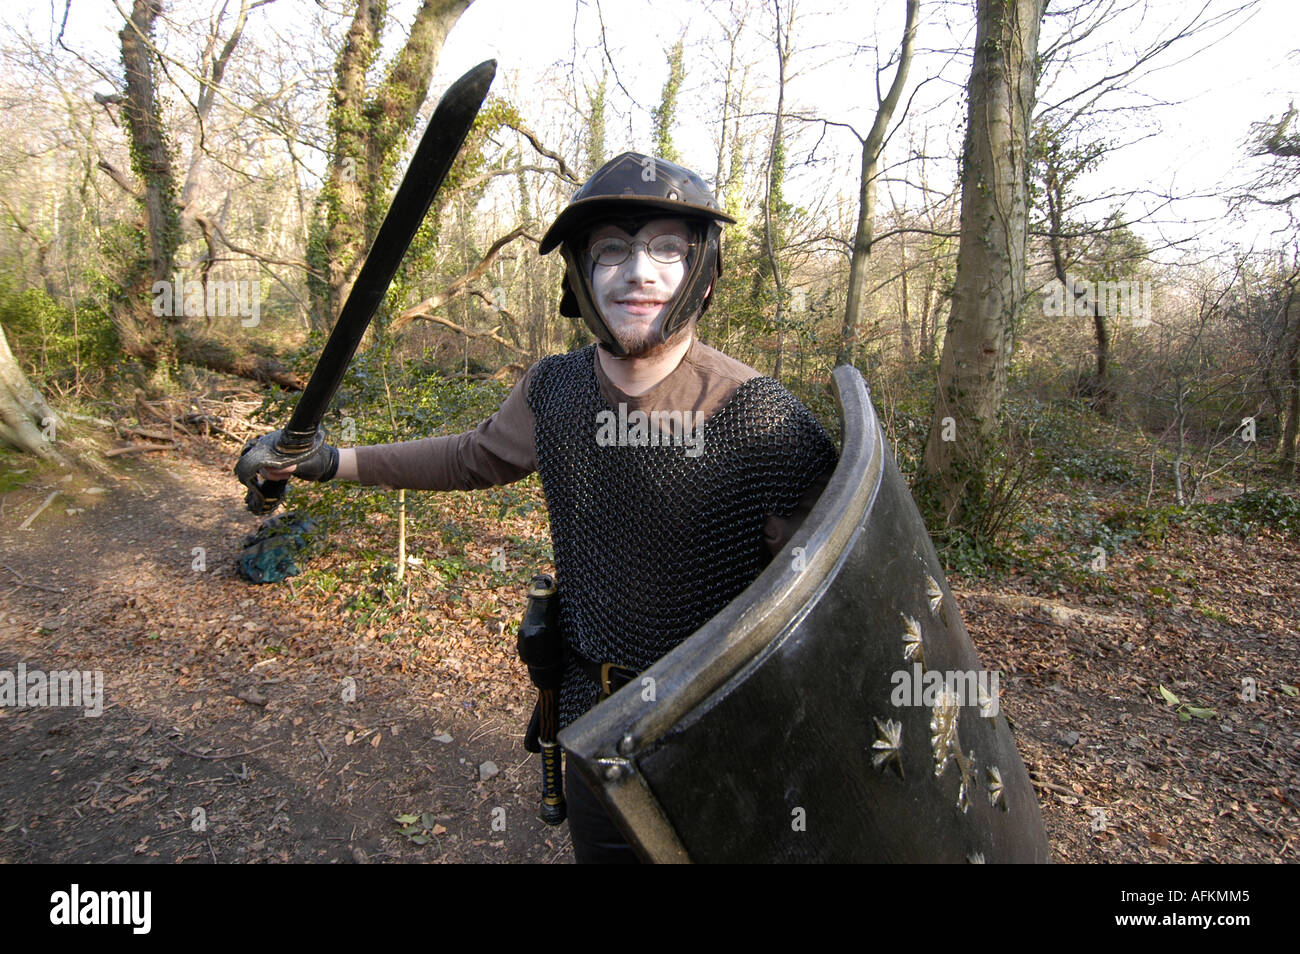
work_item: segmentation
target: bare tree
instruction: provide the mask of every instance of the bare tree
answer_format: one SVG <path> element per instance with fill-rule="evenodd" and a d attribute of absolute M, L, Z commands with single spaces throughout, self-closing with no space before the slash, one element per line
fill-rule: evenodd
<path fill-rule="evenodd" d="M 1300 132 L 1297 128 L 1297 110 L 1292 104 L 1279 119 L 1256 124 L 1249 148 L 1252 154 L 1268 160 L 1239 201 L 1260 203 L 1272 207 L 1285 209 L 1294 225 L 1296 203 L 1300 201 L 1300 193 L 1295 187 L 1300 177 Z M 1300 468 L 1300 303 L 1296 302 L 1297 276 L 1294 268 L 1284 283 L 1285 325 L 1288 330 L 1283 339 L 1286 381 L 1285 424 L 1278 446 L 1279 461 L 1290 465 L 1293 471 Z"/>
<path fill-rule="evenodd" d="M 1279 463 L 1295 468 L 1297 460 L 1297 443 L 1300 436 L 1300 286 L 1300 251 L 1294 247 L 1287 253 L 1279 252 L 1261 267 L 1241 268 L 1238 285 L 1226 306 L 1239 345 L 1252 362 L 1257 389 L 1283 423 L 1275 450 Z"/>
<path fill-rule="evenodd" d="M 1298 272 L 1294 269 L 1285 284 L 1285 304 L 1283 314 L 1283 324 L 1291 330 L 1285 352 L 1286 385 L 1285 424 L 1278 445 L 1278 460 L 1289 465 L 1294 473 L 1300 466 L 1300 303 L 1297 299 Z"/>
<path fill-rule="evenodd" d="M 776 297 L 774 322 L 776 330 L 776 349 L 772 376 L 779 380 L 782 374 L 784 301 L 785 292 L 778 252 L 777 230 L 774 224 L 774 214 L 780 211 L 785 164 L 784 127 L 784 108 L 787 66 L 791 52 L 791 28 L 793 24 L 795 0 L 789 0 L 789 13 L 783 23 L 779 0 L 772 0 L 775 23 L 775 45 L 777 53 L 778 71 L 777 99 L 772 136 L 766 167 L 763 211 L 764 221 L 763 240 Z"/>
<path fill-rule="evenodd" d="M 155 374 L 154 384 L 161 385 L 169 367 L 180 361 L 290 387 L 302 387 L 299 378 L 270 356 L 240 354 L 219 340 L 190 334 L 185 330 L 183 309 L 154 307 L 158 287 L 170 288 L 177 297 L 183 293 L 175 285 L 176 256 L 182 240 L 182 212 L 172 158 L 174 149 L 161 108 L 154 64 L 164 60 L 154 39 L 155 25 L 163 10 L 162 0 L 137 0 L 119 36 L 125 81 L 122 93 L 95 97 L 104 106 L 121 106 L 134 170 L 142 185 L 137 189 L 127 176 L 103 158 L 98 166 L 141 206 L 144 217 L 143 233 L 147 246 L 130 264 L 121 284 L 122 293 L 111 309 L 123 350 Z M 205 58 L 196 115 L 200 136 L 221 76 L 242 33 L 250 5 L 243 4 L 236 25 L 221 54 L 214 54 L 216 25 Z M 203 224 L 210 250 L 212 234 L 221 232 L 203 213 L 191 210 L 192 219 Z M 200 151 L 195 153 L 191 163 L 190 202 L 199 178 Z M 229 248 L 240 248 L 222 236 Z"/>
<path fill-rule="evenodd" d="M 1198 42 L 1205 48 L 1216 43 L 1256 6 L 1252 1 L 1228 8 L 1204 3 L 1176 13 L 1177 19 L 1138 41 L 1126 27 L 1154 17 L 1149 0 L 1118 0 L 1102 4 L 1070 4 L 1046 12 L 1043 31 L 1054 34 L 1042 44 L 1039 86 L 1043 91 L 1031 143 L 1034 157 L 1031 191 L 1038 209 L 1029 234 L 1046 240 L 1051 271 L 1079 312 L 1087 312 L 1094 330 L 1096 366 L 1087 391 L 1099 413 L 1112 414 L 1114 395 L 1110 357 L 1112 328 L 1103 297 L 1076 292 L 1072 269 L 1088 262 L 1109 265 L 1111 272 L 1094 276 L 1101 280 L 1116 280 L 1130 273 L 1150 252 L 1128 227 L 1177 200 L 1148 188 L 1120 189 L 1101 195 L 1079 195 L 1078 180 L 1129 145 L 1152 134 L 1152 119 L 1165 102 L 1130 95 L 1143 78 L 1168 64 L 1173 55 Z M 1130 215 L 1125 210 L 1138 201 L 1148 210 Z M 1100 204 L 1108 207 L 1099 213 L 1088 210 Z M 1092 65 L 1100 58 L 1105 68 Z"/>
<path fill-rule="evenodd" d="M 835 364 L 851 363 L 860 314 L 862 291 L 866 278 L 866 265 L 873 245 L 878 168 L 887 133 L 907 79 L 914 47 L 919 6 L 919 0 L 906 0 L 905 27 L 898 55 L 898 65 L 887 93 L 882 96 L 879 84 L 879 77 L 884 68 L 878 69 L 876 89 L 877 109 L 870 131 L 864 138 L 849 127 L 861 145 L 861 159 L 859 179 L 859 209 L 850 262 L 846 307 Z"/>
<path fill-rule="evenodd" d="M 1280 118 L 1256 124 L 1253 129 L 1253 138 L 1248 147 L 1252 155 L 1268 157 L 1269 161 L 1253 182 L 1249 193 L 1254 200 L 1269 205 L 1289 208 L 1300 201 L 1300 191 L 1295 188 L 1300 175 L 1300 131 L 1297 127 L 1297 109 L 1292 104 Z"/>
<path fill-rule="evenodd" d="M 747 73 L 747 68 L 738 63 L 741 38 L 749 11 L 745 4 L 738 11 L 734 0 L 728 6 L 728 17 L 726 21 L 719 20 L 719 25 L 726 42 L 727 63 L 722 67 L 722 91 L 720 120 L 718 124 L 718 143 L 714 182 L 715 190 L 721 196 L 730 180 L 730 170 L 740 156 L 733 139 L 729 139 L 730 126 L 734 122 L 738 132 L 740 103 L 744 95 L 745 76 L 737 77 L 737 70 Z M 728 151 L 728 144 L 732 143 L 731 160 Z"/>
<path fill-rule="evenodd" d="M 1027 168 L 1028 140 L 1034 106 L 1038 36 L 1046 0 L 1014 0 L 979 5 L 969 92 L 969 118 L 963 158 L 961 233 L 955 288 L 941 358 L 933 412 L 921 474 L 921 487 L 937 518 L 947 527 L 961 524 L 982 507 L 988 469 L 998 435 L 998 418 L 1005 392 L 1014 330 L 1025 299 L 1025 252 L 1028 224 Z"/>

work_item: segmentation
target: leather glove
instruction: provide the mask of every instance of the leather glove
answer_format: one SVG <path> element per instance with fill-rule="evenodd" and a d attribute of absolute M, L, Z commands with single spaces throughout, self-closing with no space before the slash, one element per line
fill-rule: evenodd
<path fill-rule="evenodd" d="M 339 452 L 336 447 L 323 441 L 306 456 L 285 462 L 284 466 L 296 466 L 291 476 L 310 481 L 321 482 L 330 480 L 336 475 L 339 462 Z M 274 454 L 274 449 L 282 433 L 281 428 L 247 443 L 244 449 L 244 454 L 257 445 L 263 445 Z M 283 468 L 268 465 L 263 466 L 262 470 L 271 469 L 278 470 Z"/>

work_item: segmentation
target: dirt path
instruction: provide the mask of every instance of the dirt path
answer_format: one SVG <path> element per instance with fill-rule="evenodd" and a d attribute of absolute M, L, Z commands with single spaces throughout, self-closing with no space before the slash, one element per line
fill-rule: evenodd
<path fill-rule="evenodd" d="M 98 718 L 67 708 L 0 708 L 0 860 L 86 862 L 571 861 L 567 828 L 549 829 L 534 817 L 538 764 L 520 746 L 529 692 L 521 667 L 499 644 L 510 593 L 484 609 L 473 588 L 457 605 L 420 608 L 438 629 L 458 633 L 455 653 L 400 632 L 352 631 L 342 623 L 341 598 L 296 585 L 252 586 L 236 576 L 232 564 L 243 537 L 255 528 L 229 473 L 230 448 L 195 440 L 182 455 L 117 464 L 112 480 L 41 471 L 0 499 L 0 666 L 103 671 L 105 703 Z M 1287 540 L 1174 537 L 1163 547 L 1114 559 L 1114 592 L 1070 591 L 1027 575 L 996 585 L 956 582 L 956 594 L 986 667 L 1003 672 L 1002 703 L 1037 787 L 1055 857 L 1059 861 L 1296 861 L 1300 830 L 1300 702 L 1287 691 L 1300 680 L 1300 558 Z M 1215 715 L 1182 721 L 1158 693 L 1161 685 Z M 61 493 L 25 532 L 16 528 L 56 488 Z"/>
<path fill-rule="evenodd" d="M 222 448 L 216 444 L 196 447 L 197 457 L 137 461 L 120 467 L 115 480 L 42 476 L 4 497 L 0 546 L 0 669 L 102 670 L 105 702 L 98 718 L 67 708 L 0 708 L 0 861 L 209 861 L 343 862 L 385 860 L 553 862 L 571 860 L 566 828 L 548 829 L 533 816 L 537 767 L 521 748 L 522 707 L 491 706 L 410 674 L 374 669 L 375 642 L 298 610 L 287 586 L 252 586 L 235 575 L 233 563 L 242 539 L 257 523 L 243 508 Z M 299 635 L 327 648 L 312 658 L 258 658 L 252 647 Z M 24 532 L 15 528 L 56 488 L 61 494 Z M 420 816 L 405 836 L 394 817 Z M 480 765 L 497 765 L 498 774 L 480 781 Z M 343 701 L 350 676 L 356 701 Z"/>

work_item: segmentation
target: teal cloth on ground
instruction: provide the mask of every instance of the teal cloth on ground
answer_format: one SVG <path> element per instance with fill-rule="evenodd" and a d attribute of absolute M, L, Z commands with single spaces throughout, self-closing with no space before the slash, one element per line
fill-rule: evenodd
<path fill-rule="evenodd" d="M 237 560 L 238 572 L 253 583 L 276 583 L 302 572 L 295 560 L 296 555 L 306 549 L 317 529 L 317 521 L 294 514 L 285 514 L 268 519 L 262 524 L 257 533 L 244 539 L 243 549 Z"/>

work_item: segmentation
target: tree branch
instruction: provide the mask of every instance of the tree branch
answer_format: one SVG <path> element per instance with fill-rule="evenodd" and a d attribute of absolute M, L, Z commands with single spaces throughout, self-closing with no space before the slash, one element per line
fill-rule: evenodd
<path fill-rule="evenodd" d="M 508 127 L 513 129 L 529 141 L 536 152 L 545 157 L 551 159 L 557 163 L 559 175 L 575 184 L 580 184 L 583 180 L 578 177 L 559 154 L 548 148 L 543 144 L 536 134 L 521 124 L 505 123 Z"/>
<path fill-rule="evenodd" d="M 434 310 L 439 308 L 471 291 L 470 286 L 484 275 L 496 260 L 502 250 L 517 238 L 526 237 L 534 241 L 538 240 L 526 231 L 526 226 L 520 226 L 496 240 L 476 266 L 468 272 L 451 281 L 443 290 L 406 310 L 393 319 L 390 328 L 394 333 L 416 319 L 429 320 L 471 337 L 487 337 L 520 353 L 525 351 L 495 335 L 497 329 L 487 332 L 473 332 L 447 320 L 433 315 Z"/>
<path fill-rule="evenodd" d="M 100 159 L 96 165 L 102 170 L 132 198 L 138 201 L 143 198 L 142 194 L 135 190 L 128 177 L 122 172 L 105 159 Z"/>

